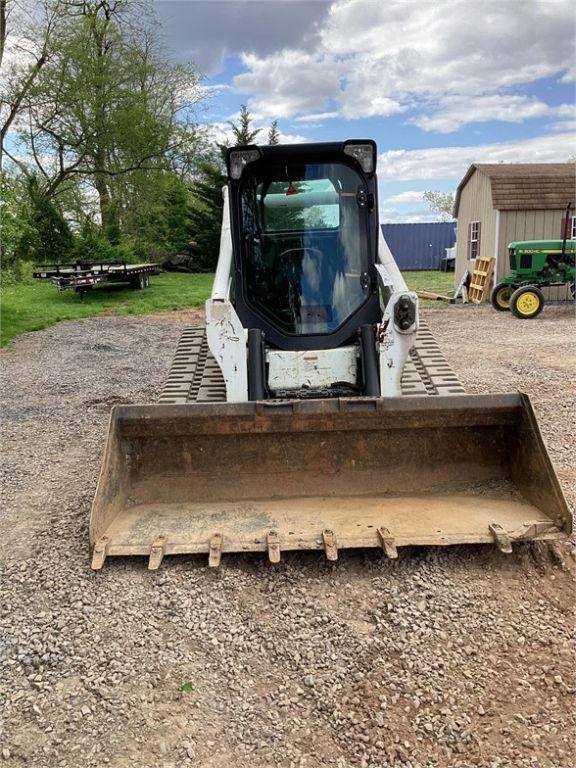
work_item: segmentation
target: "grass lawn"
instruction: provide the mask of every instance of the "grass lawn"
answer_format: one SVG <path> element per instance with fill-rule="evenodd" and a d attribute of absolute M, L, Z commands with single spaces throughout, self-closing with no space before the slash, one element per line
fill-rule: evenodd
<path fill-rule="evenodd" d="M 405 271 L 403 274 L 409 288 L 413 290 L 425 290 L 445 295 L 447 295 L 454 291 L 454 272 L 430 271 Z M 433 302 L 439 304 L 441 302 Z"/>
<path fill-rule="evenodd" d="M 121 284 L 98 287 L 87 293 L 82 301 L 79 295 L 69 291 L 59 292 L 50 281 L 36 281 L 32 284 L 26 284 L 4 287 L 1 293 L 0 320 L 0 342 L 3 347 L 19 334 L 48 327 L 59 321 L 87 317 L 105 313 L 121 315 L 132 314 L 147 314 L 191 307 L 201 307 L 210 294 L 213 274 L 163 273 L 157 276 L 152 276 L 150 288 L 138 291 Z M 426 290 L 446 294 L 453 289 L 453 274 L 436 271 L 408 271 L 403 274 L 409 287 L 414 290 Z"/>
<path fill-rule="evenodd" d="M 59 321 L 88 317 L 104 313 L 121 315 L 134 314 L 145 314 L 191 307 L 201 307 L 210 294 L 213 278 L 212 274 L 164 273 L 151 277 L 150 287 L 142 290 L 136 290 L 122 284 L 97 287 L 86 294 L 82 300 L 79 295 L 71 291 L 59 292 L 51 282 L 38 280 L 33 283 L 3 287 L 1 293 L 0 320 L 0 342 L 3 347 L 19 334 L 48 327 Z"/>

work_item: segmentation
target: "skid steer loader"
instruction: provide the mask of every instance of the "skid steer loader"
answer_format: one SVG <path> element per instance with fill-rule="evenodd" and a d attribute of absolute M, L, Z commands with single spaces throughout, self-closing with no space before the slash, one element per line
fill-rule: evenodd
<path fill-rule="evenodd" d="M 100 569 L 108 556 L 145 555 L 152 570 L 169 554 L 206 553 L 210 567 L 219 565 L 223 553 L 257 551 L 276 563 L 289 550 L 320 550 L 332 561 L 344 547 L 378 547 L 392 559 L 400 546 L 492 542 L 507 553 L 515 540 L 563 538 L 571 531 L 571 517 L 544 445 L 528 397 L 521 394 L 467 395 L 419 315 L 417 295 L 408 289 L 385 242 L 378 221 L 376 146 L 371 140 L 278 146 L 243 146 L 229 150 L 220 251 L 211 298 L 206 302 L 206 326 L 184 331 L 164 390 L 158 404 L 115 406 L 91 517 L 92 568 Z"/>

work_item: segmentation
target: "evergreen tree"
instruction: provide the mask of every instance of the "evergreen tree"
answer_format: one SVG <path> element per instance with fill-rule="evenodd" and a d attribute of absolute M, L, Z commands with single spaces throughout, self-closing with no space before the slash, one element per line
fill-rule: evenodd
<path fill-rule="evenodd" d="M 166 246 L 169 252 L 181 252 L 187 249 L 189 241 L 190 213 L 190 195 L 183 181 L 179 177 L 172 176 L 167 177 L 168 187 L 164 196 L 165 204 L 166 228 Z"/>
<path fill-rule="evenodd" d="M 31 177 L 28 181 L 28 192 L 31 209 L 30 223 L 31 227 L 31 238 L 26 242 L 21 242 L 18 256 L 23 259 L 42 261 L 46 263 L 53 263 L 64 262 L 70 258 L 73 246 L 73 236 L 68 224 L 54 203 L 50 200 L 40 191 L 36 177 Z"/>
<path fill-rule="evenodd" d="M 194 183 L 192 190 L 192 205 L 189 216 L 190 224 L 190 234 L 193 242 L 192 249 L 195 256 L 194 261 L 201 270 L 214 270 L 218 259 L 223 205 L 222 189 L 227 180 L 220 167 L 214 162 L 201 163 L 199 179 Z"/>
<path fill-rule="evenodd" d="M 218 148 L 223 162 L 226 163 L 226 155 L 227 151 L 230 146 L 235 146 L 253 144 L 261 129 L 257 129 L 253 128 L 252 123 L 253 119 L 246 105 L 240 105 L 239 123 L 229 121 L 233 136 L 233 140 L 230 144 L 224 143 L 217 143 Z"/>
<path fill-rule="evenodd" d="M 278 121 L 274 120 L 271 124 L 268 133 L 268 145 L 278 145 L 279 141 L 280 133 L 278 129 Z"/>
<path fill-rule="evenodd" d="M 192 205 L 190 215 L 190 232 L 193 243 L 194 262 L 202 269 L 211 270 L 216 267 L 219 251 L 223 205 L 222 188 L 228 181 L 217 162 L 208 161 L 201 164 L 199 170 L 199 177 L 192 186 Z M 235 146 L 253 144 L 261 129 L 254 128 L 253 119 L 246 105 L 241 105 L 238 122 L 229 121 L 233 137 L 231 146 Z M 225 144 L 217 144 L 223 162 L 226 162 L 226 153 L 229 147 Z M 272 137 L 277 143 L 277 126 L 274 122 L 271 126 L 276 132 Z"/>
<path fill-rule="evenodd" d="M 237 124 L 232 121 L 229 121 L 233 134 L 235 140 L 233 146 L 253 144 L 261 129 L 255 129 L 252 125 L 253 118 L 248 110 L 246 105 L 241 105 L 239 119 L 239 123 Z"/>

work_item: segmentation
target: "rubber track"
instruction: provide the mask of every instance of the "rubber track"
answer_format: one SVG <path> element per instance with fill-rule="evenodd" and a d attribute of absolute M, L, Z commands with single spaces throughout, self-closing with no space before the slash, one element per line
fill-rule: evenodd
<path fill-rule="evenodd" d="M 188 402 L 223 402 L 226 398 L 225 384 L 220 370 L 209 350 L 204 325 L 184 329 L 181 336 L 169 374 L 158 402 L 169 404 L 180 404 Z M 405 365 L 402 380 L 402 392 L 403 396 L 442 395 L 451 395 L 464 394 L 465 390 L 443 355 L 433 335 L 425 323 L 421 322 L 415 344 Z"/>

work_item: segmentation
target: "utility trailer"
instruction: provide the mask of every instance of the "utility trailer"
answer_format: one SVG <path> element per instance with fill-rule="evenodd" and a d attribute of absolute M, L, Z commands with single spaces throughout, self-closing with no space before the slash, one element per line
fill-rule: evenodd
<path fill-rule="evenodd" d="M 159 263 L 147 263 L 133 264 L 122 261 L 77 261 L 66 264 L 36 265 L 33 274 L 34 278 L 41 279 L 51 279 L 53 284 L 61 291 L 69 289 L 80 294 L 80 297 L 97 285 L 105 283 L 129 283 L 133 289 L 142 289 L 150 286 L 150 275 L 159 274 Z"/>

